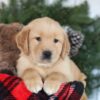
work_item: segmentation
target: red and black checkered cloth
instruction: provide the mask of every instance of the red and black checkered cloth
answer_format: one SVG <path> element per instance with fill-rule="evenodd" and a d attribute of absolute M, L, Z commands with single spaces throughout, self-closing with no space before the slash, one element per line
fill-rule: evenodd
<path fill-rule="evenodd" d="M 15 76 L 13 76 L 6 74 L 0 74 L 0 100 L 80 100 L 81 97 L 83 93 L 84 89 L 83 84 L 80 82 L 78 82 L 76 81 L 65 84 L 62 84 L 60 88 L 57 93 L 53 94 L 55 95 L 48 96 L 42 89 L 38 94 L 32 93 L 29 91 L 28 91 L 23 82 L 21 79 Z"/>

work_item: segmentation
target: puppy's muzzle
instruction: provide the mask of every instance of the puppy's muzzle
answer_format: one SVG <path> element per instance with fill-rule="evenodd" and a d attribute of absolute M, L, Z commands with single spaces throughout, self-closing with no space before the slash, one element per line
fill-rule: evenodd
<path fill-rule="evenodd" d="M 44 51 L 43 51 L 42 55 L 42 59 L 45 60 L 50 60 L 52 55 L 52 52 L 48 50 Z"/>

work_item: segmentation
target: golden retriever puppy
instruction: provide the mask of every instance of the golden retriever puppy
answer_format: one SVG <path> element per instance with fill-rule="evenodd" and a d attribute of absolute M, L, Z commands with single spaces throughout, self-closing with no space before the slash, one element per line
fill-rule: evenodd
<path fill-rule="evenodd" d="M 38 92 L 43 88 L 46 93 L 50 95 L 57 92 L 57 91 L 62 83 L 67 82 L 73 81 L 75 80 L 83 82 L 84 86 L 86 85 L 85 80 L 86 76 L 82 73 L 74 63 L 69 57 L 70 48 L 70 44 L 65 32 L 58 22 L 55 21 L 47 17 L 43 17 L 45 18 L 39 18 L 34 20 L 24 27 L 18 34 L 16 38 L 17 45 L 21 52 L 20 56 L 17 62 L 17 75 L 23 79 L 25 83 L 27 88 L 32 92 L 38 93 L 36 92 Z"/>

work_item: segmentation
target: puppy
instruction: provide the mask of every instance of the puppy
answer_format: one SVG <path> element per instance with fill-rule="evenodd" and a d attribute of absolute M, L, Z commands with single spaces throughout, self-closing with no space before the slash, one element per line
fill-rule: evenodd
<path fill-rule="evenodd" d="M 70 44 L 67 36 L 63 29 L 58 22 L 55 21 L 47 17 L 43 17 L 45 18 L 39 18 L 34 20 L 27 25 L 20 31 L 16 37 L 16 39 L 17 45 L 21 52 L 20 56 L 17 62 L 17 75 L 23 79 L 25 83 L 27 88 L 32 92 L 38 93 L 42 88 L 43 88 L 45 92 L 49 95 L 56 93 L 62 83 L 66 82 L 75 81 L 75 80 L 83 82 L 84 86 L 86 86 L 86 84 L 85 80 L 86 76 L 81 72 L 75 64 L 69 57 L 70 48 Z M 83 99 L 81 100 L 85 100 L 87 99 Z"/>

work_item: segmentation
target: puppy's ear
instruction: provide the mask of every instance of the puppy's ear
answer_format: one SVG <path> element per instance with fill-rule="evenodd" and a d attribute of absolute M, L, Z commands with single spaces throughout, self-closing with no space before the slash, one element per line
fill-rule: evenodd
<path fill-rule="evenodd" d="M 70 51 L 70 44 L 68 38 L 68 37 L 64 32 L 64 40 L 61 53 L 61 57 L 64 59 L 66 55 L 69 55 Z"/>
<path fill-rule="evenodd" d="M 29 53 L 29 34 L 30 30 L 29 29 L 24 27 L 17 35 L 16 37 L 16 41 L 18 48 L 22 51 L 20 52 L 24 52 L 23 53 L 28 55 Z"/>

